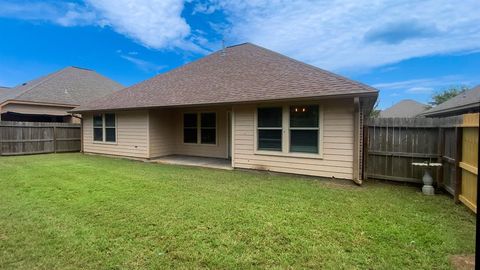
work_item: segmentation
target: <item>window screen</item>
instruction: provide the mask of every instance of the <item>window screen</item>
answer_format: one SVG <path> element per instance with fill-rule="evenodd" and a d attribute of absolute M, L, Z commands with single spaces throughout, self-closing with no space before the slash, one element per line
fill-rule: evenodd
<path fill-rule="evenodd" d="M 259 150 L 280 151 L 282 150 L 282 107 L 271 107 L 269 108 L 258 108 L 257 113 L 257 131 L 258 137 L 257 146 Z"/>
<path fill-rule="evenodd" d="M 214 113 L 201 113 L 201 143 L 204 144 L 216 144 L 216 114 Z"/>
<path fill-rule="evenodd" d="M 197 114 L 195 113 L 185 113 L 183 119 L 184 139 L 184 143 L 196 143 L 198 142 L 197 137 Z"/>
<path fill-rule="evenodd" d="M 99 115 L 94 115 L 93 120 L 93 135 L 94 141 L 103 141 L 103 117 L 100 113 Z"/>
<path fill-rule="evenodd" d="M 319 149 L 318 145 L 319 139 L 319 105 L 300 105 L 298 106 L 290 106 L 290 152 L 313 153 L 318 153 Z"/>
<path fill-rule="evenodd" d="M 108 113 L 104 114 L 100 114 L 94 115 L 93 120 L 93 133 L 94 141 L 107 142 L 116 142 L 116 118 L 114 113 Z"/>

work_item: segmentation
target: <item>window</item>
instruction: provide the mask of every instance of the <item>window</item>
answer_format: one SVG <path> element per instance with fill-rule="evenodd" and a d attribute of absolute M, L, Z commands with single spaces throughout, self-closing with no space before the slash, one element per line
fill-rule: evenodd
<path fill-rule="evenodd" d="M 214 113 L 201 113 L 201 143 L 204 144 L 216 144 L 216 114 Z"/>
<path fill-rule="evenodd" d="M 216 144 L 216 113 L 208 112 L 203 113 L 186 113 L 183 115 L 184 121 L 183 120 L 184 136 L 184 143 L 203 144 Z"/>
<path fill-rule="evenodd" d="M 93 120 L 94 141 L 103 141 L 103 117 L 100 113 L 99 115 L 94 115 Z"/>
<path fill-rule="evenodd" d="M 319 139 L 319 105 L 303 105 L 301 106 L 291 106 L 289 116 L 290 114 L 290 152 L 313 153 L 319 153 L 319 147 L 318 143 Z"/>
<path fill-rule="evenodd" d="M 93 137 L 94 141 L 101 142 L 116 142 L 116 119 L 115 114 L 111 113 L 107 113 L 105 114 L 100 114 L 94 115 L 93 120 Z"/>
<path fill-rule="evenodd" d="M 197 114 L 195 113 L 185 113 L 184 115 L 184 119 L 183 123 L 184 127 L 184 143 L 197 143 Z"/>
<path fill-rule="evenodd" d="M 116 127 L 115 114 L 109 113 L 108 113 L 104 115 L 105 119 L 105 141 L 108 142 L 115 142 L 116 140 Z"/>
<path fill-rule="evenodd" d="M 260 150 L 278 151 L 282 151 L 282 107 L 272 107 L 270 108 L 258 108 L 257 113 L 258 142 L 257 148 Z"/>

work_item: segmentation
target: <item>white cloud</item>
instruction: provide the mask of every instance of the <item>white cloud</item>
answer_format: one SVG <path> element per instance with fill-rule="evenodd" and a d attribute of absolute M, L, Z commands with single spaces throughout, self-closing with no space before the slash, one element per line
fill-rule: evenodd
<path fill-rule="evenodd" d="M 228 44 L 249 41 L 317 66 L 335 71 L 342 70 L 364 70 L 416 57 L 440 54 L 463 53 L 470 51 L 480 51 L 480 0 L 464 0 L 459 3 L 449 0 L 400 1 L 396 0 L 320 0 L 316 1 L 304 0 L 250 0 L 242 1 L 220 0 L 82 0 L 85 2 L 70 2 L 30 0 L 15 2 L 0 0 L 0 17 L 13 17 L 28 20 L 43 20 L 65 26 L 84 25 L 107 26 L 149 48 L 158 49 L 179 49 L 187 52 L 206 53 L 215 48 L 219 48 L 219 39 L 205 34 L 214 31 L 225 37 Z M 182 15 L 186 4 L 193 5 L 192 14 L 187 15 L 202 19 L 217 18 L 195 25 L 189 25 L 187 20 Z M 225 15 L 225 21 L 218 20 L 218 14 Z M 199 29 L 199 25 L 208 29 Z"/>
<path fill-rule="evenodd" d="M 53 1 L 28 0 L 14 3 L 3 0 L 0 0 L 0 17 L 6 17 L 34 21 L 46 21 L 67 27 L 81 25 L 95 25 L 103 27 L 108 26 L 117 32 L 124 35 L 149 48 L 158 49 L 180 49 L 191 52 L 204 53 L 209 52 L 201 46 L 206 43 L 198 33 L 192 34 L 190 27 L 181 15 L 184 5 L 184 0 L 86 0 L 82 3 L 76 3 Z"/>
<path fill-rule="evenodd" d="M 167 48 L 169 49 L 178 48 L 189 51 L 204 52 L 202 48 L 195 44 L 189 41 L 191 31 L 190 27 L 181 15 L 184 5 L 183 0 L 87 0 L 88 2 L 111 27 L 116 31 L 129 37 L 137 41 L 147 47 L 158 49 Z"/>
<path fill-rule="evenodd" d="M 227 40 L 235 42 L 249 41 L 286 54 L 290 56 L 327 69 L 361 69 L 375 67 L 415 57 L 480 49 L 480 0 L 465 0 L 460 3 L 449 0 L 401 1 L 395 0 L 353 0 L 337 1 L 325 0 L 319 1 L 297 0 L 253 0 L 241 2 L 222 0 L 211 0 L 209 6 L 204 3 L 196 11 L 206 10 L 212 13 L 212 7 L 227 14 L 230 24 L 230 29 Z"/>
<path fill-rule="evenodd" d="M 411 87 L 406 90 L 407 93 L 416 94 L 427 94 L 432 93 L 434 89 L 431 87 Z"/>
<path fill-rule="evenodd" d="M 97 19 L 95 12 L 92 11 L 85 7 L 78 4 L 65 2 L 42 2 L 34 1 L 12 2 L 0 0 L 0 17 L 13 18 L 34 21 L 48 21 L 65 27 L 79 25 L 86 25 L 96 23 Z"/>
<path fill-rule="evenodd" d="M 167 66 L 162 65 L 158 65 L 154 63 L 129 55 L 121 54 L 120 57 L 132 63 L 138 68 L 145 72 L 153 72 L 157 73 L 161 70 L 165 68 Z"/>
<path fill-rule="evenodd" d="M 461 75 L 450 75 L 440 77 L 424 78 L 409 80 L 399 81 L 380 83 L 374 84 L 373 87 L 381 90 L 381 93 L 391 93 L 390 96 L 399 95 L 399 93 L 414 95 L 426 95 L 431 94 L 437 91 L 450 87 L 463 86 L 461 85 L 472 86 L 473 82 Z"/>

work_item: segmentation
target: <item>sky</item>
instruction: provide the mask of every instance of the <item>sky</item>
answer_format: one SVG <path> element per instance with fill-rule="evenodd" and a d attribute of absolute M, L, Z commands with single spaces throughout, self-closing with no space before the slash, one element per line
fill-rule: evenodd
<path fill-rule="evenodd" d="M 320 0 L 316 1 L 296 0 L 247 0 L 243 1 L 221 0 L 92 0 L 63 1 L 35 0 L 0 0 L 0 86 L 14 86 L 68 66 L 76 66 L 92 69 L 126 86 L 132 85 L 205 56 L 226 46 L 249 42 L 262 46 L 307 63 L 367 84 L 380 90 L 379 108 L 384 109 L 403 99 L 413 99 L 426 104 L 434 93 L 453 86 L 473 87 L 480 84 L 480 0 L 422 0 Z"/>

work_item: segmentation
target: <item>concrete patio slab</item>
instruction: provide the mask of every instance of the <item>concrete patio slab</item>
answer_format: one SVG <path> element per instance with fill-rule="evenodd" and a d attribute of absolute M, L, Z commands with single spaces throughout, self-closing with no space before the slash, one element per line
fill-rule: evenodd
<path fill-rule="evenodd" d="M 231 164 L 231 160 L 218 158 L 204 157 L 189 156 L 181 155 L 171 155 L 169 156 L 161 157 L 149 160 L 152 162 L 167 164 L 181 165 L 190 166 L 204 167 L 211 168 L 228 170 L 232 170 Z"/>

